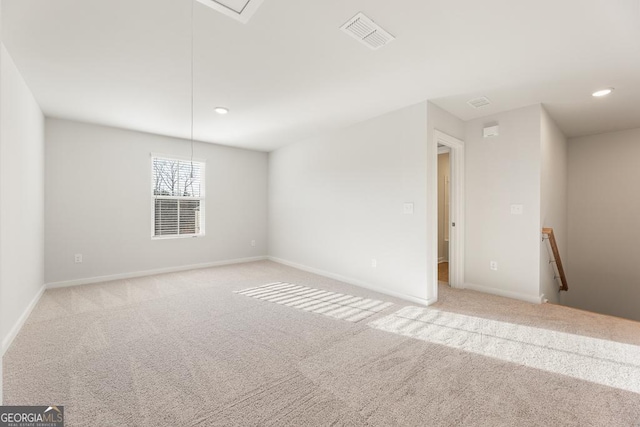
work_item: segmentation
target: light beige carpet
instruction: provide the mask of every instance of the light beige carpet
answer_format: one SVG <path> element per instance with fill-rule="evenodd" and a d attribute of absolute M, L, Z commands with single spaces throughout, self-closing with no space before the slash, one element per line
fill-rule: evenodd
<path fill-rule="evenodd" d="M 640 394 L 550 371 L 474 352 L 474 347 L 467 348 L 429 341 L 430 336 L 404 326 L 399 333 L 373 328 L 411 304 L 267 261 L 47 291 L 4 357 L 4 404 L 64 404 L 68 426 L 312 426 L 316 425 L 445 426 L 636 426 L 640 425 Z M 579 346 L 580 337 L 640 346 L 640 324 L 552 305 L 536 305 L 440 286 L 441 301 L 432 308 L 447 314 L 440 317 L 429 311 L 429 320 L 448 327 L 449 333 L 460 315 L 479 319 L 485 329 L 496 323 L 514 326 L 511 346 L 517 344 L 519 331 L 535 329 L 573 335 Z M 362 321 L 354 323 L 234 293 L 275 281 L 394 303 L 390 307 Z"/>

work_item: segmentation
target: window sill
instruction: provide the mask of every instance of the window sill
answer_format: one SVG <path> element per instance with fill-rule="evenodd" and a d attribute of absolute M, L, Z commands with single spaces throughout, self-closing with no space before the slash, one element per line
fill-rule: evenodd
<path fill-rule="evenodd" d="M 198 234 L 196 235 L 173 235 L 157 236 L 153 236 L 152 235 L 151 240 L 163 240 L 182 239 L 187 239 L 203 237 L 206 235 L 204 234 Z"/>

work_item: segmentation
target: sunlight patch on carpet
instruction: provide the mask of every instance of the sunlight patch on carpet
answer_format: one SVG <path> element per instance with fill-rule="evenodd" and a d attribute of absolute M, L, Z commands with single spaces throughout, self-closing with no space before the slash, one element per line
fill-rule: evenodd
<path fill-rule="evenodd" d="M 233 292 L 243 295 L 327 316 L 352 322 L 357 322 L 367 318 L 393 305 L 392 303 L 358 297 L 306 287 L 284 282 L 277 282 L 257 287 Z"/>
<path fill-rule="evenodd" d="M 406 307 L 394 313 L 373 321 L 367 324 L 373 328 L 502 360 L 632 392 L 640 393 L 640 347 L 632 345 L 550 330 L 441 311 L 436 309 L 415 307 Z"/>

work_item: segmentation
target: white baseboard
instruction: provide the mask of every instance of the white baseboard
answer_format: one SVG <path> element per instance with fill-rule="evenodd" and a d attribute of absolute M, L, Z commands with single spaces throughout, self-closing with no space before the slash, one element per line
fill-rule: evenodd
<path fill-rule="evenodd" d="M 22 314 L 12 327 L 7 336 L 3 338 L 1 352 L 2 356 L 10 346 L 24 324 L 28 318 L 34 308 L 37 304 L 44 292 L 46 288 L 45 286 L 42 286 L 26 308 Z"/>
<path fill-rule="evenodd" d="M 541 304 L 543 299 L 543 295 L 539 296 L 533 296 L 525 294 L 494 288 L 478 285 L 470 283 L 465 283 L 464 288 L 470 290 L 481 292 L 509 298 L 516 299 L 536 304 Z"/>
<path fill-rule="evenodd" d="M 228 265 L 245 263 L 265 260 L 269 258 L 265 256 L 254 257 L 220 261 L 198 264 L 157 269 L 142 271 L 101 276 L 49 283 L 45 285 L 47 289 L 51 289 L 97 283 L 140 277 L 148 276 L 160 274 L 200 269 Z"/>
<path fill-rule="evenodd" d="M 359 280 L 332 273 L 319 269 L 296 263 L 275 257 L 268 257 L 268 259 L 274 262 L 322 276 L 360 287 L 380 293 L 422 305 L 430 305 L 436 302 L 436 300 L 430 300 L 421 298 L 382 288 L 363 282 Z"/>

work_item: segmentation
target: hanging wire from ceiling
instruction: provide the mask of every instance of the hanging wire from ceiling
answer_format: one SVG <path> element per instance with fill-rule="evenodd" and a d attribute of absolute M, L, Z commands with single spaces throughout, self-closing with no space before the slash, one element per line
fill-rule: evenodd
<path fill-rule="evenodd" d="M 191 75 L 191 120 L 190 129 L 191 151 L 191 168 L 190 177 L 193 181 L 193 172 L 194 142 L 194 4 L 195 0 L 191 0 L 191 55 L 191 67 L 190 71 Z"/>

